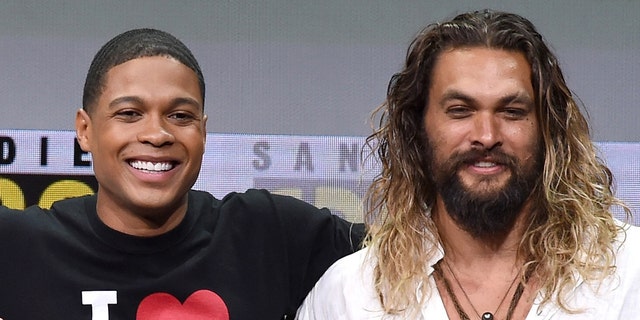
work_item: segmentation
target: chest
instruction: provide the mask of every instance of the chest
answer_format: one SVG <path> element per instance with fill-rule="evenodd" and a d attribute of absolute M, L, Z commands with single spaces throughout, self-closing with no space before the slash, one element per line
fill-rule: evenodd
<path fill-rule="evenodd" d="M 177 247 L 152 253 L 133 254 L 107 248 L 87 242 L 73 241 L 84 245 L 67 246 L 63 243 L 51 243 L 29 256 L 39 257 L 38 261 L 27 259 L 17 262 L 16 268 L 24 270 L 19 278 L 5 279 L 0 275 L 0 282 L 7 285 L 0 288 L 0 317 L 5 320 L 20 319 L 76 319 L 99 320 L 130 319 L 142 320 L 161 319 L 254 319 L 259 318 L 280 319 L 290 308 L 289 276 L 290 272 L 285 253 L 279 241 L 269 241 L 236 243 L 216 240 L 209 237 L 208 241 L 188 241 Z M 31 267 L 37 263 L 39 268 Z"/>

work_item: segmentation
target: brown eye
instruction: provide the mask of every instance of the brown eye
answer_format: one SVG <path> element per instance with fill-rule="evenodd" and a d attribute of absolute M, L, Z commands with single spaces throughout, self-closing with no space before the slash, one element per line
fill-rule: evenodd
<path fill-rule="evenodd" d="M 465 106 L 457 105 L 459 106 L 454 106 L 447 108 L 446 113 L 449 117 L 456 119 L 463 118 L 469 116 L 472 112 L 471 108 Z"/>
<path fill-rule="evenodd" d="M 127 121 L 132 121 L 136 120 L 141 117 L 140 113 L 134 110 L 121 110 L 115 113 L 116 118 L 121 119 Z"/>
<path fill-rule="evenodd" d="M 196 118 L 192 113 L 188 112 L 175 112 L 169 115 L 169 119 L 170 119 L 180 124 L 187 124 L 192 122 L 197 119 Z"/>
<path fill-rule="evenodd" d="M 518 119 L 522 119 L 526 117 L 528 113 L 528 111 L 520 108 L 506 108 L 504 111 L 505 116 L 509 119 L 518 120 Z"/>

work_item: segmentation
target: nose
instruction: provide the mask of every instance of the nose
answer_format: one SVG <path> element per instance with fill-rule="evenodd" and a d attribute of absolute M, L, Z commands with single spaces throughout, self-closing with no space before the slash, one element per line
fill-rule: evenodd
<path fill-rule="evenodd" d="M 473 129 L 471 139 L 472 145 L 483 148 L 487 150 L 491 150 L 495 147 L 502 145 L 502 137 L 500 129 L 500 121 L 494 115 L 488 114 L 478 114 L 473 124 Z"/>
<path fill-rule="evenodd" d="M 168 125 L 163 117 L 159 116 L 150 116 L 142 122 L 143 127 L 141 129 L 138 134 L 138 140 L 142 143 L 148 144 L 152 145 L 156 147 L 161 147 L 165 145 L 170 145 L 174 143 L 175 137 L 168 128 Z"/>

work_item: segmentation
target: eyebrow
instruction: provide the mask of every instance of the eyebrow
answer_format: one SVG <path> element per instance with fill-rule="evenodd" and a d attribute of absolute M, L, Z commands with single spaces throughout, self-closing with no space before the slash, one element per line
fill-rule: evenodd
<path fill-rule="evenodd" d="M 109 103 L 108 107 L 111 109 L 122 103 L 132 103 L 138 105 L 145 105 L 144 101 L 140 98 L 136 96 L 123 96 L 114 99 Z M 203 107 L 197 100 L 187 97 L 179 97 L 174 99 L 169 103 L 173 107 L 184 104 L 191 105 L 199 109 L 203 109 Z"/>
<path fill-rule="evenodd" d="M 143 104 L 143 100 L 138 97 L 134 96 L 124 96 L 116 98 L 109 103 L 108 107 L 111 109 L 115 107 L 120 104 L 127 103 L 131 103 L 139 105 Z"/>
<path fill-rule="evenodd" d="M 498 105 L 503 106 L 507 105 L 511 103 L 520 103 L 529 106 L 533 106 L 534 102 L 532 98 L 525 91 L 519 91 L 514 93 L 506 95 L 502 97 L 498 100 Z M 477 104 L 477 100 L 473 97 L 460 91 L 455 89 L 451 89 L 446 91 L 438 103 L 442 106 L 449 100 L 460 100 L 470 104 Z"/>

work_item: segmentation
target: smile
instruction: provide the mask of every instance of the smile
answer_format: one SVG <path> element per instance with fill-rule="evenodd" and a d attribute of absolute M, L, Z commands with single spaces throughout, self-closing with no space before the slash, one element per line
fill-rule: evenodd
<path fill-rule="evenodd" d="M 129 163 L 132 167 L 136 169 L 141 170 L 152 172 L 162 172 L 171 170 L 174 166 L 174 164 L 169 162 L 159 162 L 155 163 L 147 161 L 143 161 L 135 160 L 137 161 L 132 161 Z"/>
<path fill-rule="evenodd" d="M 498 165 L 494 162 L 490 162 L 483 161 L 479 162 L 474 163 L 474 166 L 484 168 L 489 168 L 497 166 Z"/>

